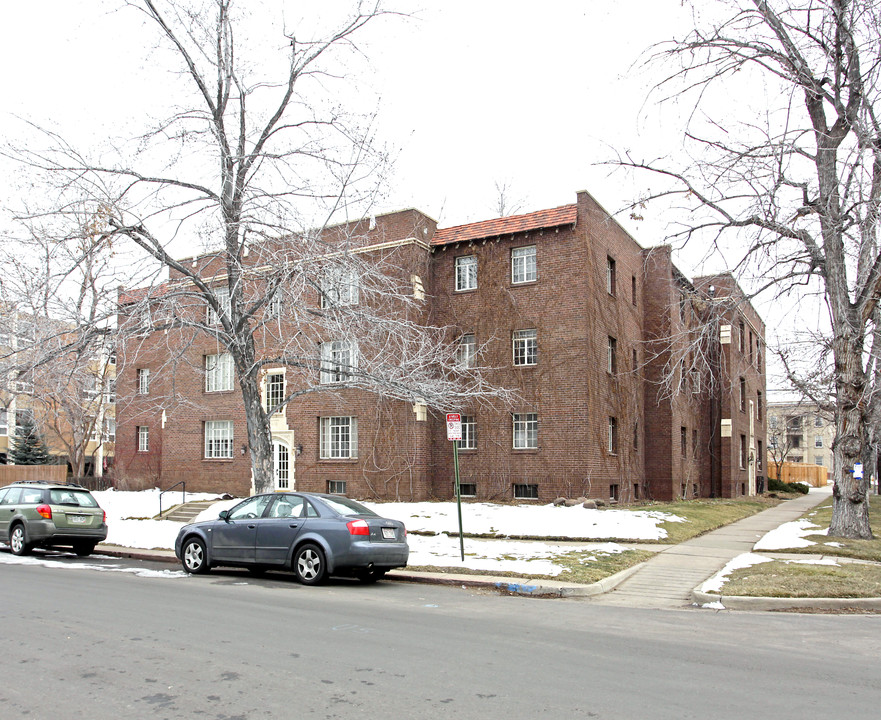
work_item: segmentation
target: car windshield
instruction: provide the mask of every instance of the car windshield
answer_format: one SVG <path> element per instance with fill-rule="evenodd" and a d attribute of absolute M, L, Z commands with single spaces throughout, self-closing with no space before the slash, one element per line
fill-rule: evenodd
<path fill-rule="evenodd" d="M 332 509 L 341 515 L 345 516 L 356 515 L 361 515 L 378 516 L 377 514 L 366 507 L 355 501 L 344 497 L 333 497 L 335 498 L 321 497 L 322 501 L 328 505 Z"/>
<path fill-rule="evenodd" d="M 87 491 L 64 489 L 52 489 L 50 492 L 50 504 L 86 507 L 94 508 L 98 506 L 97 502 L 91 494 Z"/>

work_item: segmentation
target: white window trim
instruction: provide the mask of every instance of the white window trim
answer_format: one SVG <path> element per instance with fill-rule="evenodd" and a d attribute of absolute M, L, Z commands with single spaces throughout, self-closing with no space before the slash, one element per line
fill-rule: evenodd
<path fill-rule="evenodd" d="M 458 441 L 458 450 L 477 450 L 477 436 L 476 417 L 472 415 L 461 415 L 462 440 Z"/>
<path fill-rule="evenodd" d="M 354 268 L 331 267 L 326 269 L 322 272 L 320 280 L 321 296 L 321 308 L 359 305 L 360 299 L 360 277 Z"/>
<path fill-rule="evenodd" d="M 205 392 L 216 392 L 229 391 L 233 389 L 233 363 L 231 353 L 220 353 L 205 356 Z"/>
<path fill-rule="evenodd" d="M 210 304 L 207 307 L 207 325 L 216 325 L 221 324 L 221 315 L 229 317 L 231 313 L 231 300 L 229 288 L 221 286 L 213 289 L 217 300 L 221 308 L 220 316 Z"/>
<path fill-rule="evenodd" d="M 149 452 L 149 426 L 137 426 L 137 432 L 138 452 Z"/>
<path fill-rule="evenodd" d="M 321 363 L 320 384 L 332 384 L 349 382 L 352 378 L 352 372 L 358 365 L 358 356 L 357 347 L 354 342 L 346 340 L 334 340 L 321 343 L 320 350 Z"/>
<path fill-rule="evenodd" d="M 473 255 L 462 256 L 456 257 L 454 265 L 455 269 L 455 287 L 456 291 L 464 291 L 477 289 L 478 285 L 477 269 L 477 257 Z"/>
<path fill-rule="evenodd" d="M 150 375 L 150 370 L 147 368 L 139 368 L 136 370 L 137 380 L 137 389 L 139 395 L 149 395 Z"/>
<path fill-rule="evenodd" d="M 210 420 L 205 422 L 204 434 L 205 438 L 204 459 L 231 459 L 233 455 L 234 431 L 233 421 L 229 420 Z"/>
<path fill-rule="evenodd" d="M 537 413 L 514 413 L 512 416 L 512 447 L 516 450 L 534 450 L 538 448 L 538 417 Z"/>
<path fill-rule="evenodd" d="M 285 400 L 286 393 L 285 370 L 277 370 L 267 371 L 264 380 L 264 408 L 268 414 L 273 407 L 275 407 Z M 280 384 L 280 392 L 278 392 L 278 385 L 274 381 L 279 377 L 283 378 Z"/>
<path fill-rule="evenodd" d="M 512 357 L 513 365 L 518 367 L 531 366 L 537 365 L 537 329 L 524 329 L 514 331 L 512 338 Z"/>
<path fill-rule="evenodd" d="M 456 361 L 459 366 L 463 368 L 473 368 L 476 363 L 476 357 L 477 347 L 474 333 L 466 333 L 460 336 L 456 354 Z"/>
<path fill-rule="evenodd" d="M 514 248 L 511 251 L 511 280 L 512 284 L 520 284 L 529 283 L 537 281 L 537 264 L 536 245 Z"/>
<path fill-rule="evenodd" d="M 320 418 L 320 459 L 327 460 L 339 460 L 354 459 L 358 457 L 358 448 L 357 417 L 351 416 L 329 416 Z M 348 429 L 348 438 L 346 444 L 340 440 L 341 432 L 344 427 Z"/>

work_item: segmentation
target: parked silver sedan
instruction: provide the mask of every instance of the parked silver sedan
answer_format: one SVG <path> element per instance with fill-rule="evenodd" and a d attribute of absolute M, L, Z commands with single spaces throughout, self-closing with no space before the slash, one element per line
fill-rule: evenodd
<path fill-rule="evenodd" d="M 188 524 L 181 529 L 175 543 L 175 552 L 187 573 L 203 573 L 216 566 L 246 567 L 256 573 L 273 568 L 293 571 L 300 582 L 309 585 L 320 584 L 330 575 L 353 575 L 365 582 L 375 581 L 391 569 L 406 566 L 409 554 L 405 527 L 401 521 L 383 518 L 356 501 L 337 495 L 280 492 L 252 496 L 230 509 L 222 511 L 217 519 Z"/>

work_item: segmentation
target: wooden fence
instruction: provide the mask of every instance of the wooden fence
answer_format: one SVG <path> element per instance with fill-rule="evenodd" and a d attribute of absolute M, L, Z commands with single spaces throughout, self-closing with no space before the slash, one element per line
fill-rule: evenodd
<path fill-rule="evenodd" d="M 783 462 L 780 469 L 781 480 L 784 482 L 801 482 L 813 487 L 822 487 L 828 485 L 828 472 L 825 467 L 812 464 Z M 768 466 L 768 475 L 770 479 L 777 479 L 777 467 L 775 463 L 769 461 Z"/>
<path fill-rule="evenodd" d="M 65 483 L 67 476 L 67 465 L 0 465 L 0 486 L 21 481 L 37 481 L 42 480 L 53 483 Z"/>

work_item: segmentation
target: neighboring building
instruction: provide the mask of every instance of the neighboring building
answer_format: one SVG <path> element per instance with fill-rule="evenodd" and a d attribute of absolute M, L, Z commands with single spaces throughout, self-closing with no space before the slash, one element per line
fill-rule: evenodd
<path fill-rule="evenodd" d="M 835 434 L 834 420 L 830 414 L 821 410 L 815 403 L 803 401 L 781 402 L 770 402 L 767 410 L 768 436 L 767 463 L 781 464 L 785 462 L 814 464 L 824 467 L 830 476 L 833 472 L 833 459 L 832 444 Z"/>
<path fill-rule="evenodd" d="M 556 496 L 610 498 L 623 501 L 752 494 L 763 469 L 764 326 L 729 275 L 688 280 L 672 265 L 669 248 L 642 249 L 586 191 L 572 205 L 438 230 L 435 221 L 412 209 L 345 226 L 346 233 L 359 237 L 363 251 L 395 252 L 396 265 L 413 280 L 413 293 L 425 293 L 425 321 L 454 329 L 460 360 L 490 368 L 490 382 L 518 390 L 518 406 L 498 411 L 484 405 L 462 406 L 464 436 L 459 451 L 462 494 L 480 499 L 552 499 Z M 248 494 L 251 484 L 244 412 L 229 362 L 208 337 L 194 337 L 173 376 L 166 371 L 170 354 L 163 332 L 147 330 L 120 349 L 119 392 L 128 399 L 118 407 L 117 474 L 125 480 L 167 487 L 186 479 L 188 489 Z M 271 418 L 278 487 L 344 493 L 357 497 L 402 499 L 449 498 L 453 492 L 452 452 L 442 418 L 405 402 L 381 401 L 365 391 L 349 390 L 304 396 Z M 264 399 L 299 385 L 292 368 L 269 368 L 264 379 Z M 121 313 L 144 294 L 133 290 L 120 295 Z M 178 400 L 173 407 L 160 401 L 173 392 Z"/>
<path fill-rule="evenodd" d="M 0 463 L 5 464 L 19 427 L 30 417 L 46 444 L 53 463 L 70 463 L 72 473 L 77 474 L 78 459 L 83 461 L 83 474 L 101 476 L 113 463 L 115 432 L 115 352 L 98 341 L 87 356 L 64 352 L 35 368 L 24 371 L 17 369 L 33 362 L 33 350 L 55 340 L 63 340 L 70 326 L 59 322 L 47 322 L 5 305 L 0 315 L 0 371 L 5 376 L 0 382 Z"/>

